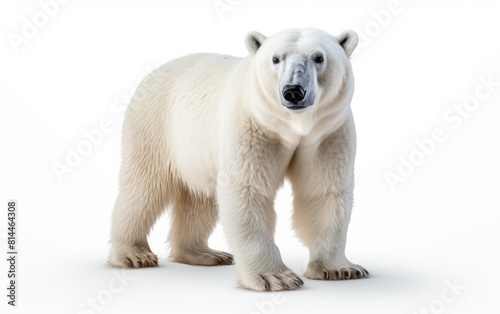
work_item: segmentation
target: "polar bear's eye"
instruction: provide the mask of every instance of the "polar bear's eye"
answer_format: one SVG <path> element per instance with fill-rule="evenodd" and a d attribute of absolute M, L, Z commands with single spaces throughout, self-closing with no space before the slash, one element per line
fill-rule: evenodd
<path fill-rule="evenodd" d="M 318 56 L 315 58 L 315 62 L 318 63 L 322 63 L 324 60 L 323 56 Z"/>
<path fill-rule="evenodd" d="M 273 64 L 278 64 L 280 62 L 279 58 L 275 57 L 273 57 L 272 62 L 273 60 Z"/>

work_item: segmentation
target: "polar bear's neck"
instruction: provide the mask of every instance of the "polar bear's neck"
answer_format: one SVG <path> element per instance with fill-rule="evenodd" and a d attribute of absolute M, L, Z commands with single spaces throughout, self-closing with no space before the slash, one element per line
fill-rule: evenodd
<path fill-rule="evenodd" d="M 316 121 L 316 120 L 313 115 L 309 114 L 298 114 L 300 115 L 295 115 L 293 116 L 287 121 L 290 129 L 295 133 L 300 136 L 305 136 L 311 133 L 312 130 Z"/>
<path fill-rule="evenodd" d="M 346 120 L 350 111 L 350 106 L 345 104 L 339 104 L 328 110 L 312 110 L 308 112 L 295 113 L 283 111 L 278 109 L 272 112 L 261 106 L 251 106 L 251 114 L 264 128 L 280 137 L 286 145 L 291 148 L 301 146 L 313 146 L 319 144 L 326 135 L 330 134 L 340 127 Z"/>

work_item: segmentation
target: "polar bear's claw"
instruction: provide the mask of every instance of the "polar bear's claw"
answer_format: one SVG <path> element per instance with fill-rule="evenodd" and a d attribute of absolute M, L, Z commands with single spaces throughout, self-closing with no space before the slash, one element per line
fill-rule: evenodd
<path fill-rule="evenodd" d="M 348 265 L 350 266 L 345 266 L 330 268 L 309 267 L 304 276 L 310 279 L 329 280 L 339 280 L 360 279 L 367 278 L 371 275 L 366 269 L 359 265 Z"/>
<path fill-rule="evenodd" d="M 114 252 L 111 255 L 108 261 L 110 265 L 123 268 L 137 268 L 158 267 L 158 257 L 151 252 L 144 250 L 138 249 L 135 251 L 126 251 L 118 253 Z"/>
<path fill-rule="evenodd" d="M 193 265 L 212 266 L 219 265 L 233 265 L 234 261 L 233 255 L 225 252 L 208 249 L 206 252 L 177 252 L 171 255 L 172 259 L 176 262 L 188 264 Z"/>
<path fill-rule="evenodd" d="M 239 283 L 241 286 L 247 289 L 259 291 L 277 291 L 296 290 L 301 288 L 304 284 L 301 278 L 290 270 L 280 273 L 266 273 L 258 275 L 254 277 L 249 280 L 244 280 L 240 278 Z"/>

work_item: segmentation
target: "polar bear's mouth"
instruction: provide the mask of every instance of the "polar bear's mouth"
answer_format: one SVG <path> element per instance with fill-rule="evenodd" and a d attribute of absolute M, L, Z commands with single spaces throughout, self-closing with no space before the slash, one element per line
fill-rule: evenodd
<path fill-rule="evenodd" d="M 299 110 L 307 108 L 309 106 L 297 105 L 294 105 L 290 106 L 285 106 L 289 109 L 294 110 Z"/>

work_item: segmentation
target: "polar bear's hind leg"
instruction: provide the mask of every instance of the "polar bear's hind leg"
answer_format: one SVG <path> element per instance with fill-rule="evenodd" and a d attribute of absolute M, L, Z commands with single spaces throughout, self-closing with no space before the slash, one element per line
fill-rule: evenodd
<path fill-rule="evenodd" d="M 133 106 L 127 111 L 123 136 L 123 154 L 122 167 L 120 173 L 120 184 L 119 193 L 112 216 L 111 239 L 111 249 L 108 263 L 113 266 L 127 268 L 158 267 L 158 258 L 150 249 L 147 239 L 148 234 L 156 221 L 166 208 L 171 197 L 169 191 L 173 189 L 172 182 L 169 178 L 163 142 L 155 138 L 154 126 L 159 125 L 159 121 L 152 119 L 150 124 L 146 126 L 137 126 L 136 122 L 139 114 L 144 111 Z"/>
<path fill-rule="evenodd" d="M 208 247 L 208 239 L 214 228 L 218 219 L 218 214 L 214 198 L 212 197 L 191 192 L 187 188 L 183 188 L 176 196 L 172 208 L 172 222 L 169 237 L 171 248 L 171 257 L 174 261 L 194 265 L 203 265 L 207 266 L 216 265 L 230 265 L 234 262 L 231 254 L 214 250 Z"/>

